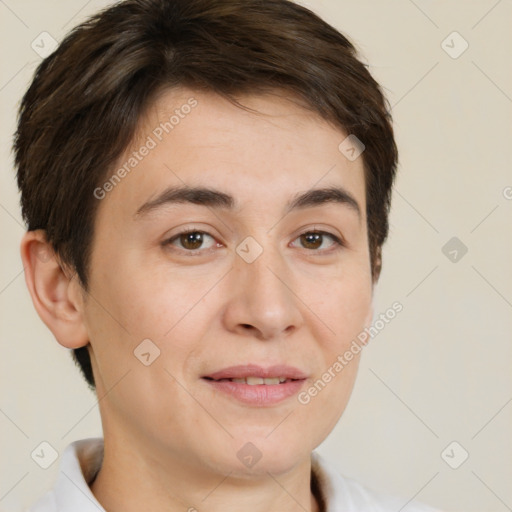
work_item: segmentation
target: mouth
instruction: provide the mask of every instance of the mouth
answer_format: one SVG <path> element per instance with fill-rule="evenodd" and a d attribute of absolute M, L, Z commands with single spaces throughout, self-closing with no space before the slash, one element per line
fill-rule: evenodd
<path fill-rule="evenodd" d="M 307 378 L 307 374 L 295 367 L 284 365 L 274 365 L 269 367 L 265 367 L 254 364 L 248 364 L 244 365 L 240 365 L 227 367 L 204 376 L 202 377 L 209 379 L 218 381 L 222 380 L 249 379 L 251 382 L 246 383 L 263 384 L 264 382 L 256 381 L 253 379 L 263 379 L 263 381 L 273 379 L 272 384 L 276 384 L 275 379 L 285 382 L 287 380 L 302 380 Z"/>
<path fill-rule="evenodd" d="M 201 377 L 207 384 L 228 397 L 246 405 L 256 406 L 260 407 L 273 405 L 283 401 L 298 393 L 307 379 L 307 375 L 296 368 L 284 365 L 278 365 L 267 368 L 250 364 L 230 367 Z"/>
<path fill-rule="evenodd" d="M 253 376 L 248 376 L 243 378 L 230 378 L 214 379 L 210 377 L 203 377 L 207 380 L 212 380 L 218 382 L 227 381 L 234 382 L 239 384 L 256 385 L 277 385 L 286 383 L 292 381 L 302 379 L 291 379 L 284 377 L 276 377 L 264 378 Z"/>

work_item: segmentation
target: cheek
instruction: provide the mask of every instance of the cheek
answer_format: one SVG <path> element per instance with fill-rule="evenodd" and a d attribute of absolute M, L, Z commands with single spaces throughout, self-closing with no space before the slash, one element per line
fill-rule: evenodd
<path fill-rule="evenodd" d="M 316 352 L 321 358 L 317 367 L 317 373 L 312 381 L 299 398 L 299 402 L 314 415 L 322 414 L 323 419 L 321 437 L 329 433 L 339 419 L 347 404 L 355 381 L 363 345 L 357 337 L 363 332 L 372 309 L 372 292 L 371 279 L 368 272 L 363 267 L 360 272 L 353 270 L 335 279 L 331 277 L 317 283 L 313 292 L 310 286 L 308 290 L 308 304 L 316 320 L 310 325 L 316 325 L 315 338 Z M 305 287 L 301 293 L 306 293 Z"/>
<path fill-rule="evenodd" d="M 321 352 L 321 363 L 319 371 L 311 387 L 305 390 L 302 402 L 310 405 L 311 410 L 323 414 L 322 435 L 327 435 L 336 424 L 348 403 L 355 381 L 363 345 L 357 338 L 364 329 L 372 307 L 371 280 L 353 274 L 352 279 L 341 279 L 333 281 L 323 288 L 323 292 L 316 303 L 312 304 L 311 308 L 326 326 L 323 336 L 317 336 L 317 345 Z"/>
<path fill-rule="evenodd" d="M 103 287 L 98 287 L 94 292 L 95 300 L 91 300 L 87 315 L 94 355 L 93 360 L 99 397 L 109 393 L 108 406 L 115 414 L 131 424 L 137 425 L 140 418 L 152 418 L 154 422 L 151 427 L 155 435 L 165 426 L 170 429 L 173 411 L 190 405 L 190 396 L 176 383 L 185 381 L 183 377 L 193 357 L 195 341 L 204 336 L 203 327 L 206 311 L 201 299 L 204 294 L 203 287 L 183 286 L 183 280 L 173 279 L 173 285 L 133 273 L 126 279 L 121 271 Z M 169 409 L 162 406 L 162 398 L 176 406 Z M 199 322 L 201 316 L 203 324 Z"/>
<path fill-rule="evenodd" d="M 135 338 L 153 338 L 161 339 L 167 335 L 196 307 L 200 304 L 201 298 L 208 289 L 211 276 L 200 279 L 191 279 L 178 272 L 168 269 L 164 272 L 159 269 L 150 268 L 142 262 L 131 264 L 127 258 L 124 265 L 118 267 L 114 275 L 110 275 L 106 285 L 101 287 L 101 297 L 111 313 L 111 317 Z"/>
<path fill-rule="evenodd" d="M 327 335 L 319 338 L 325 340 L 325 346 L 328 347 L 328 352 L 335 351 L 340 351 L 363 331 L 372 309 L 372 287 L 369 273 L 363 272 L 353 272 L 342 277 L 334 278 L 327 278 L 322 282 L 315 284 L 313 293 L 311 287 L 301 292 L 308 297 L 308 305 L 317 317 L 319 326 L 322 324 Z"/>
<path fill-rule="evenodd" d="M 130 379 L 148 380 L 148 373 L 138 357 L 149 352 L 144 358 L 156 361 L 150 365 L 167 369 L 177 377 L 181 376 L 194 356 L 197 340 L 204 338 L 217 304 L 206 298 L 205 294 L 219 278 L 215 276 L 203 276 L 199 279 L 191 279 L 177 273 L 168 272 L 155 277 L 147 269 L 135 266 L 129 273 L 120 265 L 115 274 L 111 274 L 109 281 L 95 288 L 88 314 L 89 331 L 99 370 L 107 388 L 114 383 L 127 371 L 131 372 Z"/>

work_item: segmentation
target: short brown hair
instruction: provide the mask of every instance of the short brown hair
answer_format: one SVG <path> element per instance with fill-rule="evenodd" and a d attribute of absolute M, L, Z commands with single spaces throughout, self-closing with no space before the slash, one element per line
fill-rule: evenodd
<path fill-rule="evenodd" d="M 104 10 L 72 30 L 53 53 L 41 62 L 21 103 L 14 146 L 23 217 L 29 230 L 43 229 L 56 254 L 75 271 L 82 286 L 87 291 L 94 217 L 99 202 L 92 193 L 111 172 L 116 163 L 135 135 L 138 121 L 161 90 L 181 86 L 212 91 L 239 105 L 234 95 L 270 92 L 279 89 L 298 99 L 322 117 L 363 142 L 369 247 L 373 280 L 377 280 L 381 269 L 381 247 L 388 235 L 388 215 L 398 156 L 387 100 L 364 64 L 358 60 L 355 48 L 346 37 L 309 10 L 288 0 L 125 0 Z M 88 348 L 74 349 L 74 356 L 91 388 L 94 382 Z"/>

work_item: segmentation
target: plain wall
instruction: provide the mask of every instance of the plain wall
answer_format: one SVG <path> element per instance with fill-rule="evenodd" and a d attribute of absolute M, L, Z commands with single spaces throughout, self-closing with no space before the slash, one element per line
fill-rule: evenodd
<path fill-rule="evenodd" d="M 344 474 L 373 488 L 417 499 L 448 510 L 502 512 L 512 508 L 512 343 L 512 242 L 511 237 L 512 203 L 511 141 L 512 101 L 512 4 L 508 1 L 384 1 L 312 0 L 302 2 L 346 34 L 357 46 L 375 78 L 382 84 L 391 104 L 400 156 L 400 164 L 390 220 L 390 236 L 384 251 L 384 265 L 376 296 L 376 317 L 398 300 L 404 308 L 370 343 L 365 350 L 353 396 L 338 426 L 318 450 Z M 0 3 L 2 71 L 0 80 L 1 152 L 0 222 L 1 230 L 0 303 L 1 382 L 0 391 L 0 510 L 22 510 L 51 486 L 58 469 L 58 462 L 45 471 L 36 465 L 29 454 L 44 440 L 61 452 L 72 440 L 102 435 L 97 404 L 67 352 L 55 340 L 34 311 L 25 283 L 18 245 L 24 232 L 10 149 L 17 105 L 41 57 L 30 46 L 43 30 L 59 40 L 80 21 L 110 2 L 12 0 Z M 454 465 L 465 449 L 470 457 L 457 469 L 452 469 L 440 455 L 453 440 L 459 443 L 444 456 Z M 455 236 L 468 250 L 454 262 L 453 248 L 442 249 Z M 465 44 L 453 31 L 457 31 L 470 46 L 457 58 L 452 58 Z"/>

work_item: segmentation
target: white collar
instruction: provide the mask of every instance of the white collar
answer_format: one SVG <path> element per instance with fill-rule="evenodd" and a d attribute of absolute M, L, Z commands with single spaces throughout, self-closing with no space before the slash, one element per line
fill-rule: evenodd
<path fill-rule="evenodd" d="M 58 476 L 54 488 L 50 491 L 29 510 L 33 512 L 96 512 L 105 510 L 96 499 L 90 489 L 89 485 L 101 467 L 103 456 L 103 438 L 91 438 L 73 442 L 66 448 L 62 454 Z M 319 491 L 325 504 L 325 512 L 384 512 L 400 510 L 404 512 L 436 512 L 432 508 L 411 502 L 405 507 L 406 500 L 390 497 L 373 492 L 353 480 L 339 475 L 331 464 L 316 452 L 312 452 L 311 458 L 312 464 L 312 472 L 319 485 Z"/>

